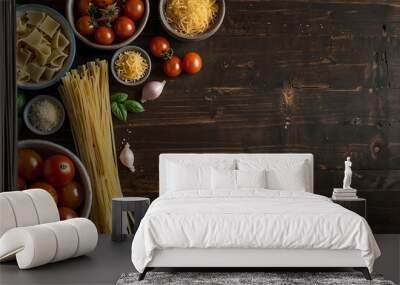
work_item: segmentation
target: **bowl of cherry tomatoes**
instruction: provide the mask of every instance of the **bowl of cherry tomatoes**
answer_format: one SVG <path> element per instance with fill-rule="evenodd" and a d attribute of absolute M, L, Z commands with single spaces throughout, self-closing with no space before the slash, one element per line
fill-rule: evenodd
<path fill-rule="evenodd" d="M 77 156 L 63 146 L 44 140 L 26 140 L 18 142 L 18 178 L 17 189 L 22 190 L 36 188 L 42 189 L 50 193 L 57 204 L 61 220 L 78 217 L 89 217 L 92 201 L 92 193 L 90 179 L 85 167 Z"/>
<path fill-rule="evenodd" d="M 149 0 L 67 0 L 66 9 L 67 18 L 70 23 L 75 34 L 80 40 L 89 46 L 97 49 L 108 50 L 114 50 L 126 46 L 136 39 L 140 35 L 144 28 L 149 17 L 150 7 Z"/>

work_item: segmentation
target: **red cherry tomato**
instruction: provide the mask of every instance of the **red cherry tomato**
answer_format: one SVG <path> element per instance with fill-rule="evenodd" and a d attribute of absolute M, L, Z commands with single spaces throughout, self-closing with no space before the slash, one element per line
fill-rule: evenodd
<path fill-rule="evenodd" d="M 27 189 L 27 186 L 25 181 L 22 177 L 18 176 L 17 183 L 17 189 L 19 190 L 23 190 Z"/>
<path fill-rule="evenodd" d="M 186 54 L 183 59 L 183 70 L 186 72 L 190 74 L 192 74 L 196 73 L 200 71 L 202 67 L 202 60 L 199 54 L 195 52 L 190 52 Z"/>
<path fill-rule="evenodd" d="M 58 201 L 58 196 L 57 192 L 54 187 L 47 183 L 45 182 L 39 181 L 34 183 L 29 187 L 32 188 L 37 188 L 42 189 L 50 193 L 54 200 L 57 205 Z"/>
<path fill-rule="evenodd" d="M 105 26 L 101 26 L 95 30 L 95 35 L 94 33 L 95 38 L 95 42 L 99 44 L 105 45 L 109 45 L 113 43 L 115 39 L 115 35 L 113 30 L 110 28 Z"/>
<path fill-rule="evenodd" d="M 88 15 L 89 11 L 90 0 L 79 0 L 77 4 L 77 10 L 79 14 L 79 15 L 83 16 L 84 15 Z"/>
<path fill-rule="evenodd" d="M 130 18 L 135 21 L 139 20 L 143 15 L 145 10 L 145 6 L 142 0 L 128 0 L 125 2 L 124 9 L 124 15 L 129 17 Z"/>
<path fill-rule="evenodd" d="M 73 210 L 69 208 L 65 207 L 62 207 L 58 208 L 58 209 L 60 217 L 60 220 L 65 220 L 74 218 L 78 217 L 77 213 Z"/>
<path fill-rule="evenodd" d="M 93 23 L 92 25 L 92 21 L 91 17 L 86 15 L 79 18 L 76 23 L 76 28 L 78 32 L 82 35 L 86 37 L 93 35 L 95 30 Z"/>
<path fill-rule="evenodd" d="M 34 180 L 42 174 L 43 166 L 43 161 L 41 156 L 35 151 L 31 149 L 21 149 L 18 153 L 18 173 L 21 177 L 22 178 L 28 181 L 32 181 Z"/>
<path fill-rule="evenodd" d="M 153 37 L 150 41 L 149 46 L 151 53 L 156 57 L 162 57 L 171 52 L 171 49 L 169 41 L 165 38 L 160 36 L 156 36 L 158 37 Z"/>
<path fill-rule="evenodd" d="M 59 205 L 74 209 L 78 208 L 82 203 L 84 199 L 84 192 L 83 188 L 81 184 L 75 181 L 72 181 L 66 185 L 58 190 L 59 201 Z"/>
<path fill-rule="evenodd" d="M 61 187 L 69 183 L 73 178 L 75 174 L 75 167 L 72 161 L 67 156 L 61 155 L 53 155 L 46 160 L 44 164 L 44 177 L 46 181 L 55 187 Z"/>
<path fill-rule="evenodd" d="M 93 3 L 97 6 L 102 7 L 100 8 L 105 8 L 110 5 L 114 3 L 116 1 L 114 0 L 93 0 Z"/>
<path fill-rule="evenodd" d="M 176 77 L 180 75 L 182 71 L 182 62 L 180 58 L 176 56 L 172 56 L 172 57 L 164 62 L 163 66 L 164 72 L 167 76 L 172 77 Z"/>
<path fill-rule="evenodd" d="M 122 17 L 117 18 L 115 22 L 114 23 L 114 30 L 116 34 L 119 38 L 124 39 L 131 37 L 135 32 L 135 25 L 133 21 L 129 18 L 124 16 L 120 16 Z"/>

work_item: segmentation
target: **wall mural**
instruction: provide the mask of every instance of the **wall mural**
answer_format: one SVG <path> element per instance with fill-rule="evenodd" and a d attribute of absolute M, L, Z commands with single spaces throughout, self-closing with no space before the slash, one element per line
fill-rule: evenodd
<path fill-rule="evenodd" d="M 334 187 L 341 187 L 343 182 L 344 159 L 350 155 L 352 163 L 352 187 L 357 188 L 357 195 L 367 199 L 369 222 L 376 233 L 400 233 L 400 129 L 398 84 L 399 54 L 399 27 L 400 8 L 377 0 L 366 3 L 351 1 L 340 3 L 313 1 L 309 2 L 275 1 L 249 1 L 229 0 L 227 4 L 224 22 L 213 36 L 204 41 L 177 41 L 165 32 L 159 19 L 156 8 L 152 8 L 147 22 L 136 39 L 131 43 L 145 51 L 138 50 L 122 53 L 120 59 L 125 57 L 138 62 L 139 77 L 146 75 L 146 66 L 151 65 L 148 81 L 166 82 L 161 94 L 156 100 L 141 102 L 142 86 L 130 84 L 130 74 L 119 76 L 128 68 L 121 63 L 115 79 L 110 73 L 110 94 L 128 94 L 126 99 L 114 97 L 113 120 L 116 147 L 118 155 L 128 143 L 134 154 L 134 173 L 126 156 L 124 165 L 118 161 L 119 178 L 124 195 L 154 197 L 158 196 L 158 157 L 160 153 L 173 152 L 296 152 L 313 153 L 315 160 L 315 193 L 330 196 Z M 90 46 L 77 39 L 74 67 L 98 58 L 112 60 L 114 52 L 97 48 L 92 44 L 101 44 L 102 37 L 98 35 Z M 61 130 L 44 138 L 75 151 L 70 125 L 67 118 Z M 56 86 L 41 90 L 24 92 L 27 100 L 39 95 L 53 95 L 59 98 Z M 64 14 L 65 1 L 32 1 L 41 4 L 49 4 Z M 22 126 L 19 139 L 43 138 Z M 161 46 L 166 59 L 154 57 L 153 47 Z M 153 42 L 155 35 L 166 38 L 167 42 Z M 118 77 L 126 81 L 123 85 L 117 81 Z M 170 47 L 177 58 L 170 55 Z"/>

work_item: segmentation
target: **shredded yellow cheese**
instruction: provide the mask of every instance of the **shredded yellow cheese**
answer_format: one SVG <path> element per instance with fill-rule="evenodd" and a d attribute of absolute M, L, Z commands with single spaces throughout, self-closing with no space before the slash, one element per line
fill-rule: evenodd
<path fill-rule="evenodd" d="M 134 51 L 126 51 L 120 54 L 115 62 L 115 66 L 117 73 L 118 77 L 126 82 L 131 81 L 135 81 L 139 80 L 144 77 L 149 66 L 145 58 L 141 54 L 140 52 Z"/>
<path fill-rule="evenodd" d="M 168 0 L 166 4 L 165 10 L 167 19 L 171 26 L 179 32 L 189 35 L 193 35 L 200 34 L 206 32 L 214 21 L 217 15 L 218 9 L 218 5 L 217 0 Z"/>

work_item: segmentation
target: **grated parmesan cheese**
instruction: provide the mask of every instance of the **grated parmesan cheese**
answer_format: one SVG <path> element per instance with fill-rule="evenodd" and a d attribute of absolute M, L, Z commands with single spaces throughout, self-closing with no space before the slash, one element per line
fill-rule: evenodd
<path fill-rule="evenodd" d="M 134 51 L 126 51 L 120 54 L 115 62 L 115 66 L 117 73 L 118 77 L 126 82 L 129 81 L 135 81 L 139 80 L 145 76 L 147 70 L 148 70 L 149 66 L 145 58 L 141 54 L 140 52 Z"/>
<path fill-rule="evenodd" d="M 206 32 L 214 21 L 217 15 L 218 9 L 218 5 L 216 0 L 168 0 L 167 2 L 165 11 L 168 22 L 179 32 L 189 35 L 193 35 L 200 34 Z"/>
<path fill-rule="evenodd" d="M 60 108 L 56 104 L 49 100 L 45 99 L 36 102 L 32 104 L 31 110 L 29 114 L 29 120 L 33 127 L 44 132 L 50 131 L 59 125 L 62 118 L 62 114 Z"/>

